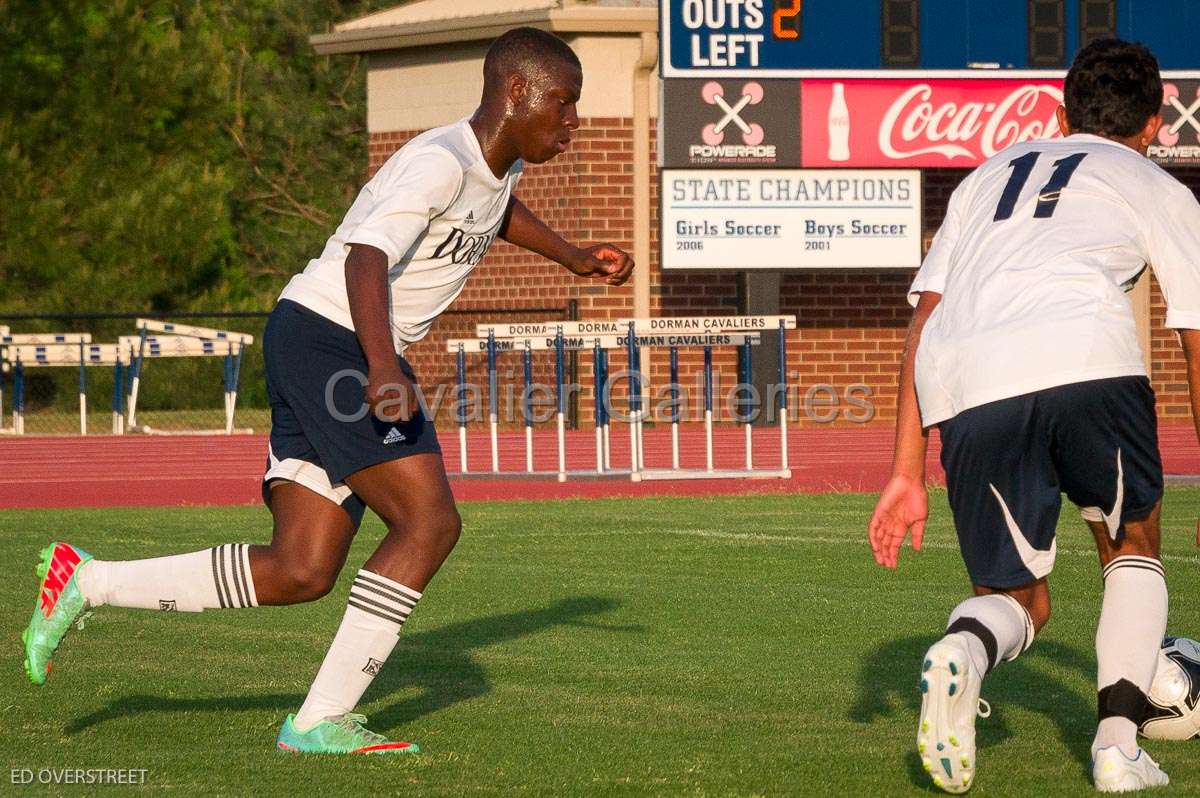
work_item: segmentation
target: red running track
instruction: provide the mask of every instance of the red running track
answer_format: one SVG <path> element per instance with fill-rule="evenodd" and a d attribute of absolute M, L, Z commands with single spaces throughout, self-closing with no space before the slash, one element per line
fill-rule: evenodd
<path fill-rule="evenodd" d="M 260 501 L 260 481 L 266 456 L 266 436 L 171 436 L 8 437 L 0 439 L 0 508 L 35 508 L 249 504 Z M 468 443 L 470 476 L 460 476 L 457 428 L 440 435 L 455 495 L 461 501 L 669 495 L 702 496 L 719 494 L 878 491 L 886 480 L 890 466 L 892 430 L 884 427 L 791 430 L 789 450 L 792 479 L 721 479 L 630 482 L 627 477 L 573 478 L 561 484 L 552 477 L 491 476 L 487 433 L 471 432 Z M 1169 425 L 1159 430 L 1166 473 L 1178 475 L 1200 474 L 1200 450 L 1191 425 Z M 741 468 L 744 464 L 743 430 L 720 427 L 714 437 L 716 468 Z M 595 462 L 593 431 L 568 432 L 567 469 L 594 469 Z M 647 468 L 670 466 L 670 428 L 662 426 L 645 431 Z M 519 431 L 500 434 L 501 470 L 519 472 L 525 468 L 524 433 Z M 774 467 L 780 462 L 778 429 L 755 429 L 754 440 L 755 466 Z M 693 424 L 681 430 L 682 466 L 699 468 L 704 466 L 703 432 Z M 558 464 L 553 432 L 535 434 L 535 469 L 552 472 Z M 629 443 L 627 426 L 612 427 L 613 466 L 628 466 Z M 937 462 L 938 444 L 935 433 L 930 444 L 929 471 L 931 481 L 940 482 L 945 478 Z"/>

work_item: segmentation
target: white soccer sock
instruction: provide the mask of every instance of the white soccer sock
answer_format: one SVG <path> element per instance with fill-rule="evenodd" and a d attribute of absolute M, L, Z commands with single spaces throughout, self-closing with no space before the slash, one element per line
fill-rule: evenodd
<path fill-rule="evenodd" d="M 249 544 L 227 544 L 213 548 L 185 554 L 130 561 L 90 561 L 79 570 L 77 577 L 79 586 L 89 607 L 112 606 L 187 612 L 197 612 L 212 608 L 237 608 L 258 606 L 249 563 Z"/>
<path fill-rule="evenodd" d="M 386 577 L 361 569 L 355 578 L 342 622 L 305 700 L 292 722 L 298 731 L 306 731 L 328 717 L 340 716 L 353 710 L 397 643 L 400 630 L 422 594 Z"/>
<path fill-rule="evenodd" d="M 1099 723 L 1092 747 L 1093 758 L 1098 749 L 1118 745 L 1128 757 L 1135 757 L 1139 747 L 1136 739 L 1137 721 L 1145 711 L 1146 694 L 1152 683 L 1168 614 L 1168 594 L 1161 563 L 1157 559 L 1128 555 L 1115 558 L 1103 571 L 1104 585 L 1102 609 L 1096 635 L 1098 702 Z"/>
<path fill-rule="evenodd" d="M 1017 601 L 1006 594 L 994 593 L 970 598 L 962 602 L 952 611 L 947 628 L 946 634 L 960 633 L 967 642 L 973 662 L 981 675 L 985 675 L 1000 661 L 1012 661 L 1032 644 L 1035 633 L 1031 617 L 1026 609 Z"/>

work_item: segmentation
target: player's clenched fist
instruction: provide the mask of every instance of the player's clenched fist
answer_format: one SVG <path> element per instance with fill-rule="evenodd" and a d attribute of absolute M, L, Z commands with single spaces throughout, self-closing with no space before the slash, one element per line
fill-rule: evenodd
<path fill-rule="evenodd" d="M 606 243 L 580 249 L 580 256 L 577 262 L 571 266 L 571 271 L 580 276 L 594 278 L 604 277 L 607 284 L 615 286 L 623 285 L 627 281 L 635 266 L 633 259 L 624 251 L 613 245 Z"/>

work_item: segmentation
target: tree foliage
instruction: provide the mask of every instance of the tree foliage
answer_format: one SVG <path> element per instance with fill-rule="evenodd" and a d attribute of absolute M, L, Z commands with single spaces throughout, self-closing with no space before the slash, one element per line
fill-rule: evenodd
<path fill-rule="evenodd" d="M 365 174 L 364 66 L 356 56 L 318 57 L 306 38 L 336 22 L 392 3 L 348 0 L 0 0 L 0 311 L 176 310 L 200 307 L 266 308 L 289 276 L 317 253 L 355 194 Z"/>

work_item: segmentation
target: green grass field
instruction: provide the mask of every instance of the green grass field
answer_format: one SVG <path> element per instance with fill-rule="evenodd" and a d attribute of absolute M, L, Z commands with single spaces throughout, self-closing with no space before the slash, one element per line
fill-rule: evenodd
<path fill-rule="evenodd" d="M 33 606 L 35 551 L 58 534 L 108 559 L 165 554 L 231 541 L 266 541 L 270 521 L 264 508 L 0 512 L 0 554 L 11 575 L 0 584 L 3 605 L 0 749 L 5 767 L 146 768 L 147 789 L 189 795 L 257 794 L 546 795 L 898 795 L 930 792 L 913 750 L 919 658 L 967 587 L 942 494 L 937 492 L 925 550 L 891 574 L 874 566 L 862 532 L 874 497 L 861 495 L 583 501 L 465 505 L 465 536 L 404 631 L 400 644 L 364 701 L 373 729 L 420 743 L 427 753 L 412 757 L 327 759 L 277 755 L 273 740 L 283 715 L 299 705 L 343 610 L 348 578 L 327 599 L 305 606 L 183 615 L 104 609 L 64 643 L 47 686 L 31 687 L 23 675 L 17 638 Z M 1092 795 L 1086 763 L 1095 714 L 1093 637 L 1101 587 L 1089 535 L 1073 514 L 1065 511 L 1053 588 L 1056 615 L 1029 654 L 995 671 L 983 688 L 995 714 L 980 723 L 977 795 Z M 1200 638 L 1200 560 L 1192 543 L 1200 489 L 1171 489 L 1164 506 L 1165 562 L 1172 591 L 1172 632 Z M 1174 780 L 1163 795 L 1200 794 L 1200 741 L 1147 744 Z M 351 576 L 383 532 L 373 518 L 361 531 L 345 575 Z"/>

